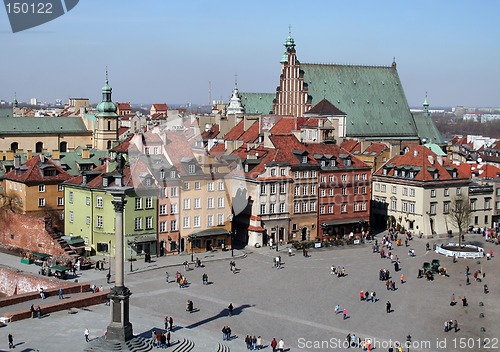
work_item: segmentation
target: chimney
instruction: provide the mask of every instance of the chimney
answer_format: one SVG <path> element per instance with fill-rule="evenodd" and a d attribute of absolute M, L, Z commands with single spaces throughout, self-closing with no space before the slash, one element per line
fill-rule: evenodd
<path fill-rule="evenodd" d="M 52 159 L 55 160 L 59 160 L 60 158 L 60 151 L 58 150 L 53 150 L 52 153 Z"/>
<path fill-rule="evenodd" d="M 30 160 L 31 159 L 33 155 L 32 150 L 27 150 L 27 160 Z"/>
<path fill-rule="evenodd" d="M 14 161 L 14 151 L 10 150 L 9 149 L 6 153 L 6 160 L 9 161 Z"/>
<path fill-rule="evenodd" d="M 90 159 L 90 150 L 88 148 L 84 148 L 83 150 L 82 148 L 82 159 Z"/>
<path fill-rule="evenodd" d="M 14 168 L 16 168 L 16 169 L 20 167 L 21 161 L 21 156 L 19 155 L 15 155 L 14 160 Z"/>

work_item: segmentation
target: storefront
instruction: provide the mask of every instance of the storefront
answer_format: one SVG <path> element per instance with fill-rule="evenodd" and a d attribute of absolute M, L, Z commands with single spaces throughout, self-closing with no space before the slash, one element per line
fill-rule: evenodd
<path fill-rule="evenodd" d="M 346 219 L 330 221 L 327 221 L 320 223 L 322 230 L 322 237 L 328 237 L 334 238 L 336 237 L 341 238 L 348 235 L 352 232 L 356 234 L 368 230 L 368 224 L 369 224 L 367 220 L 356 218 L 358 219 Z"/>
<path fill-rule="evenodd" d="M 189 234 L 188 239 L 188 250 L 191 252 L 202 252 L 214 250 L 226 250 L 231 248 L 232 243 L 231 232 L 224 228 L 213 228 L 211 229 L 196 231 Z"/>

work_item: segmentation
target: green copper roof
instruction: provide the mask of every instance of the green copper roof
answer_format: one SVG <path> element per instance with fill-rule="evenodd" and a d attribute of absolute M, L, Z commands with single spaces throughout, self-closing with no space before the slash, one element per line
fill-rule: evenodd
<path fill-rule="evenodd" d="M 59 163 L 65 166 L 65 171 L 74 176 L 80 175 L 80 169 L 78 165 L 87 164 L 93 164 L 98 167 L 101 163 L 100 159 L 108 156 L 107 151 L 103 150 L 94 149 L 90 149 L 89 154 L 90 157 L 87 159 L 82 158 L 82 148 L 78 147 L 74 152 L 64 152 L 60 153 L 60 159 Z"/>
<path fill-rule="evenodd" d="M 288 54 L 286 50 L 285 50 L 281 60 L 280 59 L 280 63 L 284 63 L 288 62 Z"/>
<path fill-rule="evenodd" d="M 425 114 L 421 112 L 417 113 L 414 113 L 413 116 L 417 129 L 418 136 L 423 143 L 431 143 L 442 144 L 443 140 L 437 128 L 431 118 Z"/>
<path fill-rule="evenodd" d="M 300 64 L 301 68 L 304 72 L 304 81 L 308 86 L 308 92 L 312 100 L 312 106 L 324 98 L 328 100 L 338 108 L 347 114 L 347 137 L 377 137 L 381 138 L 402 137 L 416 137 L 417 133 L 415 124 L 411 115 L 397 71 L 391 67 L 373 66 L 364 66 L 327 64 Z"/>
<path fill-rule="evenodd" d="M 273 101 L 276 96 L 274 93 L 244 93 L 240 92 L 242 106 L 243 106 L 246 114 L 272 114 L 273 106 Z"/>
<path fill-rule="evenodd" d="M 17 118 L 4 119 L 0 125 L 0 135 L 19 134 L 31 134 L 35 135 L 42 134 L 91 134 L 92 132 L 88 130 L 80 117 L 45 117 L 41 118 L 29 117 L 15 117 Z"/>
<path fill-rule="evenodd" d="M 436 155 L 441 156 L 445 156 L 447 155 L 442 149 L 440 146 L 434 143 L 428 143 L 423 145 L 426 147 L 436 154 Z"/>
<path fill-rule="evenodd" d="M 13 116 L 13 109 L 11 108 L 0 108 L 0 118 L 12 118 Z"/>

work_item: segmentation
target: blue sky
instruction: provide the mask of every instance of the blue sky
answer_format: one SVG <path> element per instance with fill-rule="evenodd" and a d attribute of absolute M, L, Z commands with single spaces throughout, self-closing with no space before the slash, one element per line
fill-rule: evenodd
<path fill-rule="evenodd" d="M 66 100 L 70 97 L 87 97 L 98 103 L 107 65 L 114 100 L 136 103 L 164 102 L 171 104 L 192 102 L 204 104 L 208 102 L 208 82 L 211 81 L 212 99 L 228 100 L 234 85 L 234 74 L 238 73 L 238 87 L 243 92 L 274 92 L 279 82 L 280 68 L 279 61 L 283 53 L 283 44 L 291 24 L 299 61 L 310 63 L 329 63 L 389 66 L 395 56 L 399 74 L 410 106 L 421 106 L 427 90 L 430 106 L 500 106 L 500 24 L 498 17 L 500 2 L 494 0 L 478 1 L 446 0 L 398 1 L 394 0 L 308 1 L 254 0 L 250 1 L 80 0 L 79 4 L 65 15 L 39 27 L 13 34 L 5 10 L 0 10 L 0 38 L 2 58 L 0 68 L 0 99 L 11 100 L 15 91 L 20 102 L 35 97 L 42 101 Z"/>

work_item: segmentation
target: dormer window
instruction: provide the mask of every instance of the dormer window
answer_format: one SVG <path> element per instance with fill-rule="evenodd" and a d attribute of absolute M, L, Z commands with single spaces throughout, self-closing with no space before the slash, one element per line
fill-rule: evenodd
<path fill-rule="evenodd" d="M 145 182 L 146 186 L 149 186 L 147 187 L 151 186 L 151 179 L 150 178 L 146 178 Z"/>
<path fill-rule="evenodd" d="M 165 179 L 165 172 L 166 171 L 162 170 L 160 172 L 160 177 L 161 179 Z"/>
<path fill-rule="evenodd" d="M 406 171 L 402 170 L 401 174 L 403 174 L 400 176 L 405 177 L 406 177 Z"/>
<path fill-rule="evenodd" d="M 308 160 L 307 156 L 302 156 L 302 163 L 307 163 L 308 161 Z"/>
<path fill-rule="evenodd" d="M 170 174 L 170 178 L 176 178 L 176 172 L 175 171 L 171 171 Z"/>
<path fill-rule="evenodd" d="M 394 176 L 397 177 L 399 176 L 399 171 L 395 169 L 394 172 Z"/>
<path fill-rule="evenodd" d="M 452 172 L 452 177 L 455 178 L 457 178 L 457 172 L 455 171 Z"/>
<path fill-rule="evenodd" d="M 276 176 L 276 169 L 274 168 L 273 167 L 270 171 L 270 175 L 272 176 Z"/>
<path fill-rule="evenodd" d="M 326 167 L 326 160 L 321 160 L 321 167 Z"/>
<path fill-rule="evenodd" d="M 384 168 L 383 171 L 383 176 L 387 176 L 387 169 Z"/>
<path fill-rule="evenodd" d="M 351 166 L 352 164 L 352 160 L 350 158 L 346 158 L 348 159 L 345 159 L 345 166 Z"/>
<path fill-rule="evenodd" d="M 108 179 L 107 177 L 103 177 L 102 183 L 104 187 L 107 187 L 108 185 Z"/>
<path fill-rule="evenodd" d="M 434 172 L 433 177 L 435 179 L 439 179 L 439 173 L 438 172 Z"/>
<path fill-rule="evenodd" d="M 409 178 L 414 178 L 414 173 L 415 172 L 411 171 L 409 173 Z"/>
<path fill-rule="evenodd" d="M 194 174 L 195 172 L 195 166 L 194 164 L 190 164 L 189 167 L 189 172 L 190 174 Z"/>

